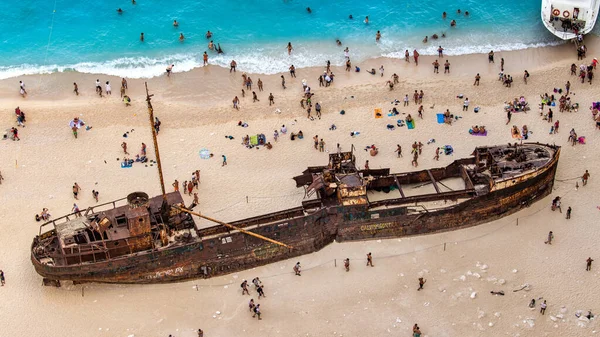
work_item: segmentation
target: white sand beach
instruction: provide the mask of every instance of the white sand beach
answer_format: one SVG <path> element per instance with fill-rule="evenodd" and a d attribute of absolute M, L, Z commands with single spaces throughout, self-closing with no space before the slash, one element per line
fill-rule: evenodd
<path fill-rule="evenodd" d="M 145 101 L 144 80 L 128 80 L 132 105 L 126 108 L 119 97 L 120 78 L 92 74 L 70 73 L 24 76 L 0 81 L 0 130 L 16 127 L 14 110 L 18 105 L 26 114 L 26 128 L 19 127 L 20 141 L 0 140 L 0 170 L 4 178 L 0 187 L 0 267 L 6 275 L 6 286 L 0 288 L 0 336 L 157 336 L 192 337 L 200 327 L 207 336 L 409 336 L 416 322 L 425 336 L 590 336 L 600 332 L 597 320 L 577 319 L 576 311 L 600 313 L 600 251 L 596 217 L 600 216 L 598 147 L 600 136 L 588 107 L 600 99 L 599 82 L 581 84 L 569 71 L 570 64 L 589 64 L 600 51 L 600 40 L 587 37 L 588 58 L 578 62 L 573 45 L 496 53 L 493 65 L 484 54 L 446 57 L 451 64 L 451 74 L 433 74 L 433 57 L 420 57 L 419 66 L 397 59 L 374 59 L 360 64 L 360 74 L 334 67 L 335 81 L 331 87 L 319 87 L 317 79 L 325 68 L 298 69 L 295 80 L 285 73 L 287 89 L 283 90 L 278 75 L 247 74 L 256 82 L 261 77 L 265 91 L 257 92 L 260 101 L 253 104 L 251 91 L 241 98 L 242 75 L 213 65 L 180 73 L 148 79 L 155 115 L 163 122 L 158 138 L 167 190 L 175 179 L 188 180 L 192 171 L 201 169 L 200 211 L 226 222 L 300 205 L 305 193 L 291 180 L 308 166 L 327 165 L 328 155 L 313 149 L 312 136 L 324 138 L 326 151 L 357 148 L 357 164 L 399 172 L 411 171 L 410 144 L 435 139 L 435 143 L 424 146 L 418 169 L 443 166 L 471 154 L 476 146 L 515 142 L 510 133 L 511 125 L 526 126 L 532 131 L 529 141 L 563 146 L 553 194 L 524 210 L 500 220 L 457 231 L 413 237 L 335 244 L 313 254 L 221 277 L 162 285 L 65 284 L 62 288 L 43 287 L 30 261 L 30 246 L 41 225 L 33 219 L 46 206 L 54 218 L 70 212 L 75 201 L 82 209 L 94 204 L 91 191 L 100 191 L 100 203 L 124 197 L 134 190 L 158 196 L 160 188 L 156 167 L 137 163 L 127 170 L 120 167 L 122 141 L 128 142 L 129 153 L 138 153 L 142 142 L 148 145 L 149 159 L 155 159 Z M 537 108 L 541 95 L 563 87 L 568 79 L 571 83 L 571 100 L 580 104 L 579 112 L 554 112 L 554 120 L 560 120 L 559 134 L 549 134 L 551 123 L 542 119 Z M 267 298 L 259 300 L 252 286 L 251 297 L 261 304 L 263 321 L 252 318 L 246 305 L 250 297 L 241 295 L 240 282 L 258 276 L 264 281 Z M 322 119 L 309 120 L 300 105 L 302 79 L 306 79 L 323 111 Z M 515 113 L 507 126 L 503 103 L 523 95 L 532 108 L 526 113 Z M 241 145 L 243 136 L 264 133 L 274 149 L 248 149 Z M 288 134 L 273 142 L 273 131 L 285 124 L 290 132 L 304 131 L 305 139 L 291 141 Z M 92 128 L 74 139 L 68 123 L 76 115 Z M 100 99 L 94 92 L 95 79 L 112 82 L 113 95 Z M 424 90 L 424 118 L 419 120 L 412 96 L 413 90 Z M 416 121 L 415 129 L 385 127 L 410 113 Z M 451 125 L 436 123 L 436 114 L 448 110 L 461 117 Z M 515 77 L 511 89 L 498 82 L 501 58 L 505 59 L 505 73 Z M 454 153 L 434 161 L 435 146 L 452 145 Z M 467 132 L 474 125 L 485 125 L 489 135 L 477 138 Z M 567 140 L 572 127 L 587 143 L 571 146 Z M 562 196 L 562 214 L 549 208 L 554 196 Z M 80 200 L 74 201 L 70 188 L 76 181 L 82 188 Z M 385 84 L 395 72 L 401 79 L 391 92 Z M 292 267 L 299 260 L 305 269 L 301 277 L 293 276 Z M 381 151 L 374 158 L 362 149 L 374 143 Z M 390 103 L 402 99 L 406 93 L 412 98 L 408 108 Z M 366 74 L 366 69 L 385 67 L 385 76 Z M 586 187 L 577 179 L 588 169 L 592 177 Z M 375 268 L 365 267 L 367 252 L 373 252 Z M 469 111 L 463 112 L 459 93 L 470 100 Z M 199 150 L 207 149 L 216 156 L 211 159 L 200 159 Z M 19 79 L 26 83 L 28 97 L 19 96 Z M 232 98 L 237 95 L 242 103 L 239 111 L 232 108 Z M 590 271 L 584 270 L 587 257 L 597 260 Z M 554 231 L 555 243 L 543 244 L 549 231 Z M 396 143 L 404 148 L 404 158 L 395 157 Z M 344 258 L 351 258 L 351 272 L 343 271 Z M 419 276 L 427 280 L 423 291 L 417 291 Z M 539 314 L 540 302 L 547 299 L 546 315 Z M 382 108 L 384 118 L 374 119 L 374 108 Z M 393 106 L 400 110 L 401 116 L 387 117 Z M 526 85 L 522 80 L 524 69 L 532 75 Z M 574 209 L 571 220 L 564 219 L 568 206 Z M 482 76 L 480 86 L 472 85 L 477 72 Z M 80 96 L 73 94 L 73 81 L 78 83 Z M 227 155 L 228 166 L 221 167 L 221 155 Z M 275 95 L 275 105 L 269 106 L 268 93 Z M 536 309 L 527 307 L 531 299 L 536 299 Z M 201 226 L 213 226 L 205 220 L 197 220 Z M 238 127 L 238 120 L 248 124 L 247 128 Z M 489 293 L 503 290 L 504 297 Z"/>

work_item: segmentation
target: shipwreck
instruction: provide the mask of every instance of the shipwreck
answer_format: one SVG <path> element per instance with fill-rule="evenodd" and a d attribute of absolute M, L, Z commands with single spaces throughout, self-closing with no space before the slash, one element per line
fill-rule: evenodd
<path fill-rule="evenodd" d="M 45 285 L 60 285 L 60 281 L 118 283 L 161 283 L 211 277 L 239 271 L 317 251 L 333 242 L 402 237 L 458 229 L 491 221 L 514 213 L 551 193 L 560 154 L 560 146 L 535 143 L 511 144 L 476 148 L 470 157 L 457 160 L 445 167 L 402 173 L 390 173 L 388 169 L 357 170 L 353 151 L 329 154 L 329 165 L 308 168 L 294 179 L 298 188 L 304 188 L 306 200 L 294 208 L 228 223 L 209 218 L 186 207 L 179 192 L 165 193 L 157 144 L 154 136 L 159 173 L 163 194 L 152 198 L 142 192 L 131 193 L 125 198 L 66 215 L 43 224 L 31 245 L 31 260 L 37 273 L 42 276 Z M 193 216 L 216 222 L 214 227 L 199 228 Z M 152 122 L 152 107 L 148 96 L 148 106 Z"/>

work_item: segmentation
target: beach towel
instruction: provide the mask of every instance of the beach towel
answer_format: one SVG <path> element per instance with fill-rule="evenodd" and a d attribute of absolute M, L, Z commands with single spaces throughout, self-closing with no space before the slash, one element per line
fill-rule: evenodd
<path fill-rule="evenodd" d="M 487 136 L 487 134 L 488 130 L 486 130 L 483 134 L 479 133 L 473 133 L 473 131 L 474 130 L 470 129 L 469 132 L 471 135 L 476 136 Z"/>
<path fill-rule="evenodd" d="M 378 108 L 374 109 L 374 118 L 378 119 L 383 117 L 381 108 Z"/>
<path fill-rule="evenodd" d="M 407 122 L 406 123 L 406 124 L 408 128 L 409 129 L 413 129 L 415 128 L 415 124 L 414 119 L 413 121 Z"/>
<path fill-rule="evenodd" d="M 250 145 L 254 146 L 258 145 L 258 136 L 256 135 L 254 135 L 250 137 Z"/>
<path fill-rule="evenodd" d="M 439 124 L 443 124 L 444 122 L 444 114 L 440 113 L 439 113 L 437 114 L 436 115 L 437 119 L 437 123 Z"/>
<path fill-rule="evenodd" d="M 132 166 L 133 165 L 125 162 L 122 162 L 121 164 L 121 168 L 131 168 Z"/>

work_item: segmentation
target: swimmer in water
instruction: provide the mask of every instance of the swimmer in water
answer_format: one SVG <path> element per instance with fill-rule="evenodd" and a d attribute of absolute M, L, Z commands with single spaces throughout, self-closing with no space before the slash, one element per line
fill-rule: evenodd
<path fill-rule="evenodd" d="M 336 42 L 337 46 L 342 46 L 342 44 L 340 40 L 338 39 L 336 39 Z"/>
<path fill-rule="evenodd" d="M 136 4 L 136 0 L 132 0 L 132 4 L 135 5 Z"/>
<path fill-rule="evenodd" d="M 423 38 L 423 43 L 427 43 L 428 41 L 428 36 L 425 36 L 424 40 Z"/>
<path fill-rule="evenodd" d="M 445 31 L 444 33 L 443 31 L 441 37 L 444 38 L 446 37 Z"/>
<path fill-rule="evenodd" d="M 183 34 L 181 32 L 179 38 L 179 39 L 182 43 L 183 42 L 185 38 Z"/>
<path fill-rule="evenodd" d="M 307 7 L 306 9 L 309 14 L 313 12 L 312 11 L 310 7 Z"/>
<path fill-rule="evenodd" d="M 123 13 L 123 10 L 120 8 L 118 8 L 117 11 L 120 15 L 121 14 Z"/>
<path fill-rule="evenodd" d="M 457 9 L 457 13 L 460 14 L 461 12 L 461 10 L 459 9 Z"/>
<path fill-rule="evenodd" d="M 353 17 L 350 13 L 349 18 L 351 21 L 353 18 Z"/>
<path fill-rule="evenodd" d="M 469 12 L 467 11 L 465 11 L 465 16 L 469 16 Z"/>
<path fill-rule="evenodd" d="M 443 12 L 442 17 L 444 20 L 447 16 L 447 13 L 445 12 Z"/>
<path fill-rule="evenodd" d="M 217 53 L 219 54 L 223 54 L 224 53 L 220 46 L 220 43 L 218 43 L 217 49 Z"/>
<path fill-rule="evenodd" d="M 180 24 L 176 21 L 178 20 L 174 20 L 173 25 L 174 27 L 178 27 L 179 25 Z"/>
<path fill-rule="evenodd" d="M 369 23 L 369 18 L 367 15 L 364 21 L 366 25 L 367 24 Z"/>
<path fill-rule="evenodd" d="M 207 39 L 210 39 L 212 37 L 212 33 L 209 31 L 211 30 L 207 31 L 206 36 Z"/>
<path fill-rule="evenodd" d="M 291 42 L 288 42 L 288 43 L 287 47 L 286 47 L 288 51 L 288 55 L 291 55 L 291 52 L 293 49 Z"/>
<path fill-rule="evenodd" d="M 144 42 L 144 33 L 142 32 L 140 36 L 140 41 L 143 42 Z"/>
<path fill-rule="evenodd" d="M 213 50 L 214 50 L 214 44 L 212 40 L 211 40 L 208 45 L 208 49 Z"/>
<path fill-rule="evenodd" d="M 456 25 L 456 21 L 454 20 L 452 20 L 450 24 L 451 27 L 455 27 Z"/>

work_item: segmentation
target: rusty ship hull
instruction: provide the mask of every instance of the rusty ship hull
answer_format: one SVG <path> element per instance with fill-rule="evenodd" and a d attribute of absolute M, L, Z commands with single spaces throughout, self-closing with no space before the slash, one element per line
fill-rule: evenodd
<path fill-rule="evenodd" d="M 335 241 L 341 242 L 420 235 L 468 227 L 502 218 L 530 205 L 551 193 L 560 153 L 560 147 L 535 143 L 521 148 L 535 165 L 498 160 L 512 154 L 510 146 L 477 148 L 473 157 L 457 160 L 446 167 L 392 175 L 386 170 L 358 171 L 344 170 L 351 166 L 336 171 L 342 182 L 347 178 L 360 179 L 359 184 L 342 184 L 337 187 L 337 195 L 327 191 L 327 183 L 315 190 L 316 198 L 303 202 L 302 206 L 238 221 L 231 224 L 292 246 L 290 249 L 220 226 L 198 229 L 189 214 L 165 210 L 165 203 L 170 205 L 183 202 L 179 193 L 169 193 L 167 200 L 160 206 L 162 197 L 152 198 L 147 206 L 150 216 L 151 232 L 125 238 L 126 242 L 147 243 L 140 237 L 149 237 L 150 248 L 134 251 L 136 246 L 128 245 L 129 252 L 114 244 L 119 240 L 96 240 L 96 248 L 65 251 L 52 248 L 53 242 L 60 241 L 60 228 L 55 223 L 52 231 L 41 232 L 33 241 L 31 259 L 37 273 L 50 283 L 66 280 L 78 283 L 89 282 L 116 283 L 162 283 L 218 276 L 259 266 L 317 251 Z M 335 167 L 310 168 L 296 178 L 297 185 L 308 189 Z M 435 192 L 409 196 L 403 191 L 403 187 L 413 184 L 434 184 Z M 438 186 L 445 178 L 462 178 L 465 183 L 463 189 L 444 191 Z M 371 202 L 361 190 L 370 193 L 396 193 L 395 197 Z M 100 219 L 103 212 L 92 210 L 88 218 Z M 429 202 L 444 202 L 441 206 L 433 208 L 422 206 Z M 179 234 L 179 240 L 162 231 L 161 226 L 172 234 Z M 353 164 L 354 156 L 346 155 Z M 344 188 L 357 193 L 346 193 Z M 85 248 L 87 243 L 79 243 Z"/>

